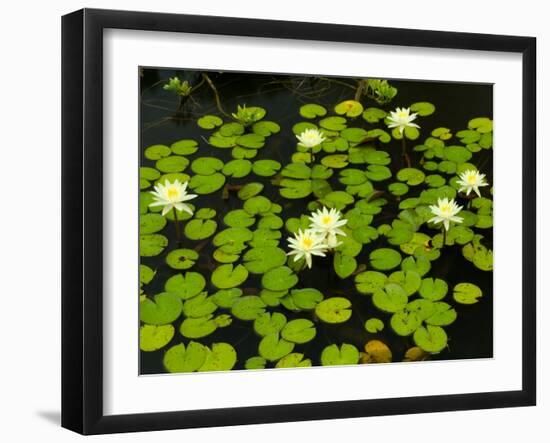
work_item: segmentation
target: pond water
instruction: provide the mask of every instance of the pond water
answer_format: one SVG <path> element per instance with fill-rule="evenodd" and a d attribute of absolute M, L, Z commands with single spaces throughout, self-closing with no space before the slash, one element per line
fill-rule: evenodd
<path fill-rule="evenodd" d="M 283 75 L 209 72 L 208 77 L 216 89 L 222 107 L 229 115 L 243 105 L 260 107 L 268 111 L 264 119 L 275 122 L 280 126 L 280 132 L 267 137 L 265 144 L 251 160 L 274 159 L 284 166 L 291 163 L 297 141 L 293 127 L 297 122 L 310 121 L 318 125 L 319 119 L 304 118 L 299 112 L 301 106 L 311 103 L 319 104 L 328 110 L 327 116 L 335 115 L 334 106 L 343 101 L 354 99 L 356 79 L 303 77 L 291 77 Z M 265 307 L 266 312 L 281 312 L 288 320 L 307 319 L 313 322 L 316 333 L 312 340 L 294 346 L 292 352 L 300 353 L 314 365 L 320 365 L 322 351 L 329 345 L 351 344 L 362 352 L 367 342 L 378 339 L 390 348 L 393 362 L 402 362 L 406 351 L 416 345 L 413 335 L 403 336 L 396 334 L 390 325 L 391 313 L 381 311 L 373 302 L 373 296 L 358 292 L 354 279 L 361 269 L 357 269 L 352 276 L 342 279 L 333 271 L 333 253 L 324 258 L 314 257 L 314 268 L 301 270 L 296 288 L 316 288 L 327 298 L 335 296 L 351 301 L 351 317 L 346 322 L 333 324 L 320 320 L 314 309 L 293 311 L 282 305 Z M 217 130 L 200 128 L 196 121 L 205 115 L 219 115 L 226 123 L 232 119 L 221 114 L 212 89 L 206 81 L 188 97 L 181 99 L 172 91 L 163 89 L 169 78 L 177 77 L 197 86 L 203 79 L 201 72 L 169 69 L 140 68 L 140 152 L 141 166 L 155 168 L 156 161 L 145 157 L 145 150 L 152 145 L 170 145 L 182 139 L 192 139 L 198 142 L 198 151 L 186 156 L 191 162 L 198 157 L 216 157 L 226 163 L 233 159 L 231 150 L 208 145 L 208 139 Z M 442 247 L 439 258 L 431 261 L 431 269 L 421 278 L 440 278 L 448 284 L 448 291 L 444 299 L 456 312 L 456 320 L 443 326 L 449 341 L 441 352 L 424 355 L 425 359 L 438 360 L 489 358 L 493 356 L 493 273 L 489 270 L 481 270 L 463 256 L 463 243 Z M 389 112 L 421 101 L 435 105 L 435 113 L 414 120 L 421 126 L 418 140 L 405 140 L 412 167 L 422 170 L 426 175 L 437 174 L 449 182 L 457 174 L 424 170 L 424 151 L 412 151 L 415 146 L 422 145 L 435 128 L 447 127 L 454 136 L 445 145 L 462 145 L 455 132 L 468 129 L 468 122 L 477 117 L 492 118 L 492 85 L 387 79 L 399 92 L 388 104 L 380 104 L 364 95 L 359 99 L 364 108 L 375 107 Z M 190 240 L 182 235 L 179 243 L 171 219 L 158 233 L 168 238 L 168 245 L 156 256 L 141 256 L 140 263 L 155 271 L 154 278 L 142 287 L 145 298 L 164 292 L 165 282 L 174 275 L 191 271 L 201 273 L 206 279 L 205 291 L 213 295 L 218 289 L 211 282 L 211 274 L 220 264 L 213 257 L 215 247 L 212 243 L 213 237 L 227 227 L 222 219 L 229 211 L 243 208 L 243 202 L 232 190 L 225 199 L 222 190 L 200 196 L 190 202 L 197 208 L 211 208 L 216 210 L 217 233 L 204 240 Z M 166 351 L 181 343 L 197 342 L 211 348 L 214 343 L 228 343 L 236 350 L 237 359 L 232 369 L 244 369 L 246 360 L 259 355 L 258 348 L 261 338 L 253 328 L 253 321 L 238 320 L 228 308 L 218 308 L 213 315 L 229 314 L 232 322 L 203 337 L 190 339 L 181 335 L 178 328 L 185 318 L 183 314 L 172 322 L 175 332 L 172 338 L 157 351 L 140 351 L 140 373 L 155 374 L 168 372 L 163 361 Z M 416 197 L 429 188 L 425 183 L 410 187 L 406 195 L 399 197 L 388 192 L 388 185 L 397 181 L 396 174 L 405 167 L 401 141 L 392 138 L 387 144 L 375 139 L 372 146 L 389 154 L 392 177 L 372 184 L 387 202 L 369 224 L 374 227 L 392 223 L 403 209 L 399 207 L 403 200 Z M 317 199 L 313 194 L 301 199 L 288 199 L 281 196 L 277 176 L 263 177 L 251 173 L 241 178 L 227 177 L 225 182 L 236 189 L 252 181 L 264 184 L 262 195 L 283 208 L 278 215 L 284 221 L 310 213 L 306 204 Z M 491 200 L 492 172 L 492 149 L 480 149 L 467 161 L 487 176 L 488 186 L 481 189 L 482 195 Z M 409 256 L 380 233 L 376 239 L 363 245 L 355 261 L 373 272 L 369 255 L 378 248 L 390 248 L 400 252 L 403 259 Z M 174 270 L 166 262 L 166 255 L 175 248 L 195 249 L 200 253 L 194 265 L 187 270 Z M 473 304 L 458 303 L 453 297 L 453 287 L 462 282 L 474 283 L 484 294 Z M 262 288 L 261 275 L 251 273 L 240 287 L 245 295 L 258 295 Z M 347 127 L 380 128 L 390 133 L 383 121 L 372 124 L 359 117 L 347 119 Z M 483 235 L 483 246 L 492 251 L 492 227 L 470 228 L 477 235 Z M 365 330 L 365 320 L 378 317 L 384 324 L 383 330 L 372 333 Z M 339 181 L 341 171 L 335 169 L 328 181 L 335 191 L 346 189 Z M 417 230 L 433 238 L 442 231 L 424 223 Z M 288 253 L 287 237 L 292 235 L 282 226 L 279 247 Z M 457 202 L 466 208 L 470 201 L 458 193 Z M 369 164 L 351 164 L 345 168 L 365 169 Z M 327 154 L 322 151 L 313 159 L 316 164 Z M 388 275 L 402 268 L 379 271 Z M 183 173 L 194 175 L 189 164 Z M 420 298 L 417 293 L 409 296 L 409 301 Z M 343 214 L 353 208 L 352 204 L 341 210 Z M 274 367 L 274 362 L 266 362 L 266 368 Z M 145 194 L 153 189 L 149 187 L 140 191 Z M 182 231 L 188 220 L 180 221 Z M 242 257 L 233 264 L 242 263 Z"/>

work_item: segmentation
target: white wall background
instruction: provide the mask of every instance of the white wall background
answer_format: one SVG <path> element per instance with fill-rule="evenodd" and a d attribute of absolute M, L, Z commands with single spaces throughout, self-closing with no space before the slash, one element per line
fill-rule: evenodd
<path fill-rule="evenodd" d="M 130 0 L 86 1 L 51 0 L 47 2 L 5 2 L 2 7 L 0 90 L 1 165 L 0 186 L 2 201 L 0 212 L 1 313 L 0 318 L 0 439 L 7 442 L 36 441 L 72 442 L 84 439 L 59 427 L 60 401 L 60 69 L 60 15 L 82 7 L 112 8 L 324 22 L 537 36 L 538 43 L 539 196 L 550 195 L 549 180 L 541 176 L 548 156 L 543 155 L 543 130 L 550 117 L 550 95 L 542 80 L 550 75 L 550 32 L 543 2 L 533 0 L 489 2 L 466 0 L 448 3 L 433 0 L 412 2 L 404 0 L 388 2 L 350 1 L 342 3 L 298 0 L 216 0 L 188 2 Z M 547 424 L 550 413 L 550 385 L 545 378 L 550 368 L 548 345 L 550 326 L 544 319 L 550 304 L 543 295 L 550 289 L 549 281 L 539 278 L 539 406 L 527 408 L 266 425 L 93 437 L 94 441 L 170 442 L 195 441 L 253 442 L 299 441 L 332 442 L 337 440 L 430 442 L 490 441 L 545 441 L 550 435 Z M 544 197 L 539 197 L 539 226 L 550 223 L 550 214 L 544 203 Z M 550 255 L 539 253 L 539 277 L 550 266 Z M 549 243 L 549 236 L 539 229 L 539 252 Z"/>

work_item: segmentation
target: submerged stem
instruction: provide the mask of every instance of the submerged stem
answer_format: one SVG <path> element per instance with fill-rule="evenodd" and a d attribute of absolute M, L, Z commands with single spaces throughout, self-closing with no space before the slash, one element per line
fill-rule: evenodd
<path fill-rule="evenodd" d="M 405 161 L 407 167 L 409 168 L 411 167 L 411 163 L 410 158 L 407 153 L 406 146 L 406 142 L 404 134 L 403 133 L 402 140 L 402 155 Z"/>
<path fill-rule="evenodd" d="M 173 208 L 174 219 L 175 223 L 176 237 L 178 243 L 181 242 L 180 224 L 179 221 L 176 208 L 174 206 Z"/>
<path fill-rule="evenodd" d="M 213 91 L 217 107 L 220 112 L 226 116 L 228 116 L 228 115 L 224 110 L 221 104 L 221 103 L 217 89 L 214 84 L 210 78 L 206 73 L 202 73 L 203 79 L 205 79 L 209 86 L 212 90 Z"/>
<path fill-rule="evenodd" d="M 443 233 L 442 231 L 443 239 L 443 246 L 446 246 L 446 240 L 447 230 L 446 230 L 444 225 L 443 225 L 442 229 Z"/>

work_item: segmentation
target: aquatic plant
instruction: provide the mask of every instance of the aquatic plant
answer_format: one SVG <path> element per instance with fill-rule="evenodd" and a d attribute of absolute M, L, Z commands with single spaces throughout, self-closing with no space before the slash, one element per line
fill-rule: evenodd
<path fill-rule="evenodd" d="M 144 147 L 140 172 L 140 349 L 158 356 L 161 366 L 169 372 L 302 367 L 315 365 L 368 364 L 395 361 L 415 361 L 452 356 L 450 325 L 461 320 L 462 310 L 491 298 L 491 287 L 478 276 L 492 271 L 492 190 L 489 185 L 493 126 L 489 117 L 466 119 L 467 129 L 451 128 L 431 103 L 420 101 L 397 109 L 409 111 L 401 118 L 387 107 L 398 91 L 384 80 L 368 81 L 359 98 L 338 94 L 314 103 L 303 102 L 283 114 L 274 112 L 267 99 L 261 102 L 266 107 L 241 105 L 241 96 L 224 105 L 238 109 L 229 116 L 206 95 L 207 109 L 180 128 L 167 144 L 154 144 Z M 478 271 L 469 278 L 446 274 L 448 266 Z M 406 140 L 412 144 L 403 164 L 399 152 Z"/>
<path fill-rule="evenodd" d="M 186 80 L 182 82 L 178 77 L 173 77 L 169 79 L 168 83 L 163 86 L 164 90 L 173 92 L 177 95 L 183 97 L 188 97 L 191 93 L 192 89 L 188 81 Z"/>

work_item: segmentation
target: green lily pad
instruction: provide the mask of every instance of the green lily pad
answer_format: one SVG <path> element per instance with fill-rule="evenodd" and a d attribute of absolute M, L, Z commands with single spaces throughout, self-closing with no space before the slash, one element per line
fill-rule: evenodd
<path fill-rule="evenodd" d="M 412 270 L 407 271 L 398 271 L 394 272 L 389 276 L 388 281 L 392 283 L 396 283 L 400 285 L 405 291 L 408 296 L 410 296 L 417 292 L 421 286 L 422 281 L 420 275 L 416 272 Z"/>
<path fill-rule="evenodd" d="M 388 277 L 384 274 L 380 272 L 374 271 L 366 271 L 359 274 L 355 277 L 355 284 L 358 291 L 363 294 L 373 294 L 375 291 L 383 289 L 387 281 Z"/>
<path fill-rule="evenodd" d="M 256 319 L 265 313 L 265 309 L 266 305 L 260 297 L 251 295 L 252 296 L 243 296 L 235 300 L 231 308 L 232 314 L 237 318 L 241 320 L 251 321 Z"/>
<path fill-rule="evenodd" d="M 247 251 L 243 257 L 244 266 L 245 266 L 251 274 L 263 274 L 270 270 L 285 265 L 287 257 L 285 251 L 277 247 L 256 247 L 258 248 L 253 248 Z"/>
<path fill-rule="evenodd" d="M 273 134 L 280 132 L 280 127 L 277 123 L 270 121 L 261 121 L 253 124 L 252 131 L 256 134 L 265 137 L 267 137 Z"/>
<path fill-rule="evenodd" d="M 226 225 L 232 227 L 244 227 L 244 228 L 252 226 L 255 222 L 255 217 L 251 215 L 243 209 L 236 209 L 231 211 L 230 211 L 225 215 L 223 220 Z"/>
<path fill-rule="evenodd" d="M 334 155 L 329 155 L 322 158 L 321 161 L 322 165 L 330 168 L 334 168 L 338 169 L 346 167 L 348 164 L 347 160 L 349 155 L 345 154 L 332 154 Z"/>
<path fill-rule="evenodd" d="M 204 129 L 213 129 L 218 126 L 222 125 L 223 121 L 220 117 L 213 115 L 206 115 L 200 118 L 199 118 L 197 122 L 198 126 Z"/>
<path fill-rule="evenodd" d="M 151 213 L 147 214 L 140 215 L 140 223 L 139 230 L 140 234 L 152 234 L 162 230 L 166 224 L 166 218 L 158 214 Z"/>
<path fill-rule="evenodd" d="M 336 274 L 342 279 L 346 278 L 353 274 L 357 267 L 357 261 L 352 257 L 344 255 L 339 252 L 336 252 L 333 263 Z"/>
<path fill-rule="evenodd" d="M 233 346 L 227 343 L 213 343 L 210 349 L 206 348 L 206 357 L 203 364 L 198 370 L 199 372 L 214 371 L 227 371 L 232 369 L 236 363 L 237 359 L 237 354 Z"/>
<path fill-rule="evenodd" d="M 216 133 L 209 137 L 208 142 L 211 145 L 218 148 L 225 149 L 232 148 L 236 146 L 237 136 L 224 137 L 220 133 Z"/>
<path fill-rule="evenodd" d="M 408 336 L 412 334 L 421 326 L 422 322 L 419 316 L 416 312 L 400 311 L 393 314 L 390 320 L 390 324 L 395 333 L 400 336 Z"/>
<path fill-rule="evenodd" d="M 473 304 L 478 302 L 482 295 L 482 291 L 477 285 L 470 283 L 459 283 L 454 287 L 453 292 L 453 297 L 456 302 L 463 304 Z"/>
<path fill-rule="evenodd" d="M 266 213 L 270 210 L 272 205 L 271 201 L 267 198 L 263 196 L 255 196 L 246 200 L 243 206 L 244 210 L 251 215 L 254 215 Z"/>
<path fill-rule="evenodd" d="M 377 318 L 370 318 L 372 319 L 368 319 L 365 323 L 365 330 L 370 333 L 376 333 L 381 331 L 384 329 L 384 325 L 383 321 Z"/>
<path fill-rule="evenodd" d="M 312 363 L 310 359 L 304 359 L 304 355 L 300 353 L 290 353 L 278 361 L 275 367 L 278 368 L 286 368 L 307 367 L 311 367 Z"/>
<path fill-rule="evenodd" d="M 363 107 L 361 103 L 357 101 L 353 100 L 346 100 L 341 102 L 335 106 L 334 110 L 336 114 L 341 115 L 345 115 L 352 118 L 361 115 L 363 112 Z"/>
<path fill-rule="evenodd" d="M 434 188 L 438 188 L 444 186 L 446 182 L 445 178 L 438 174 L 433 174 L 426 176 L 425 181 L 427 185 Z"/>
<path fill-rule="evenodd" d="M 485 248 L 478 248 L 475 252 L 473 259 L 473 264 L 478 268 L 484 271 L 493 271 L 493 251 L 489 250 Z"/>
<path fill-rule="evenodd" d="M 215 233 L 217 228 L 217 223 L 213 220 L 209 220 L 195 219 L 190 221 L 186 224 L 184 229 L 184 233 L 187 238 L 191 240 L 201 240 L 207 238 L 211 236 Z"/>
<path fill-rule="evenodd" d="M 414 232 L 410 229 L 406 228 L 393 228 L 386 233 L 387 238 L 389 243 L 393 245 L 400 245 L 409 242 L 413 237 Z"/>
<path fill-rule="evenodd" d="M 287 290 L 295 286 L 298 282 L 298 278 L 296 274 L 290 268 L 286 266 L 281 266 L 270 270 L 263 275 L 261 282 L 263 287 L 268 290 L 277 291 Z"/>
<path fill-rule="evenodd" d="M 324 196 L 322 200 L 323 203 L 330 207 L 334 207 L 340 209 L 344 208 L 346 206 L 352 204 L 354 201 L 354 197 L 343 191 L 332 191 Z"/>
<path fill-rule="evenodd" d="M 206 292 L 201 292 L 201 293 L 192 298 L 185 301 L 183 305 L 183 312 L 186 317 L 197 318 L 203 317 L 212 313 L 218 308 L 217 306 L 211 299 Z"/>
<path fill-rule="evenodd" d="M 242 245 L 244 250 L 244 242 L 250 241 L 253 237 L 253 233 L 249 229 L 241 227 L 232 227 L 224 230 L 217 233 L 213 240 L 213 245 L 219 247 L 225 245 Z"/>
<path fill-rule="evenodd" d="M 186 300 L 199 294 L 204 289 L 206 282 L 203 276 L 196 272 L 187 272 L 183 275 L 181 274 L 177 274 L 169 278 L 165 283 L 164 290 L 175 294 L 182 299 Z"/>
<path fill-rule="evenodd" d="M 346 119 L 342 117 L 332 116 L 334 117 L 328 117 L 323 119 L 318 123 L 321 127 L 330 131 L 340 131 L 346 128 Z"/>
<path fill-rule="evenodd" d="M 187 349 L 183 343 L 171 347 L 165 354 L 163 360 L 164 366 L 168 372 L 173 373 L 192 372 L 197 370 L 202 366 L 205 361 L 207 353 L 207 348 L 199 343 L 194 342 L 190 342 L 187 346 Z"/>
<path fill-rule="evenodd" d="M 157 160 L 156 165 L 156 169 L 162 172 L 167 173 L 174 173 L 183 171 L 188 165 L 190 161 L 186 157 L 173 155 Z"/>
<path fill-rule="evenodd" d="M 396 176 L 399 181 L 406 182 L 410 186 L 415 186 L 420 184 L 424 182 L 425 174 L 421 170 L 414 168 L 403 168 L 398 172 Z"/>
<path fill-rule="evenodd" d="M 386 344 L 379 340 L 371 340 L 367 342 L 364 348 L 365 352 L 362 357 L 361 362 L 370 364 L 381 363 L 390 363 L 392 360 L 392 354 L 389 348 Z"/>
<path fill-rule="evenodd" d="M 410 107 L 411 111 L 416 113 L 420 116 L 425 117 L 430 115 L 434 113 L 435 111 L 435 106 L 432 104 L 428 102 L 419 102 L 412 104 Z"/>
<path fill-rule="evenodd" d="M 264 337 L 268 335 L 274 334 L 278 334 L 285 326 L 287 322 L 286 317 L 281 313 L 276 312 L 272 313 L 265 313 L 255 318 L 254 323 L 254 329 L 258 335 Z"/>
<path fill-rule="evenodd" d="M 346 365 L 350 365 L 359 363 L 359 352 L 356 347 L 350 344 L 343 343 L 339 348 L 335 343 L 324 348 L 321 354 L 321 363 L 323 366 Z"/>
<path fill-rule="evenodd" d="M 176 249 L 171 251 L 170 251 L 166 257 L 166 262 L 171 268 L 179 270 L 183 270 L 191 268 L 195 263 L 198 259 L 199 255 L 195 250 L 191 249 Z"/>
<path fill-rule="evenodd" d="M 150 160 L 158 160 L 165 157 L 168 157 L 172 152 L 168 146 L 162 145 L 153 145 L 146 148 L 144 152 L 145 157 Z"/>
<path fill-rule="evenodd" d="M 281 337 L 287 341 L 292 342 L 297 344 L 301 344 L 309 342 L 314 338 L 316 334 L 316 330 L 313 322 L 307 319 L 295 319 L 297 320 L 292 320 L 285 325 L 281 331 Z"/>
<path fill-rule="evenodd" d="M 261 193 L 264 187 L 264 185 L 260 183 L 254 182 L 252 182 L 245 185 L 239 190 L 237 194 L 238 198 L 242 200 L 246 200 L 257 195 Z"/>
<path fill-rule="evenodd" d="M 152 352 L 161 349 L 171 341 L 175 333 L 175 329 L 171 324 L 158 326 L 146 324 L 140 327 L 140 336 L 139 338 L 140 350 L 147 352 Z"/>
<path fill-rule="evenodd" d="M 180 155 L 189 155 L 195 153 L 198 149 L 198 144 L 195 140 L 189 139 L 184 139 L 173 143 L 171 146 L 171 150 L 173 154 Z"/>
<path fill-rule="evenodd" d="M 366 176 L 372 181 L 383 181 L 387 179 L 391 178 L 392 174 L 390 169 L 388 167 L 380 165 L 372 164 L 367 167 Z"/>
<path fill-rule="evenodd" d="M 154 296 L 154 301 L 148 298 L 143 299 L 140 303 L 140 307 L 139 311 L 140 317 L 140 321 L 153 325 L 160 325 L 172 323 L 174 321 L 181 315 L 182 309 L 182 302 L 175 294 L 164 292 Z"/>
<path fill-rule="evenodd" d="M 439 353 L 447 346 L 447 335 L 444 329 L 438 326 L 427 325 L 426 327 L 420 326 L 414 333 L 413 337 L 415 344 L 425 351 L 431 353 Z"/>
<path fill-rule="evenodd" d="M 391 159 L 389 154 L 385 151 L 373 150 L 369 150 L 364 153 L 364 158 L 366 162 L 372 165 L 387 165 L 391 163 Z"/>
<path fill-rule="evenodd" d="M 284 357 L 292 352 L 294 348 L 294 343 L 289 342 L 278 336 L 280 335 L 276 333 L 274 334 L 270 334 L 264 337 L 260 342 L 258 349 L 260 356 L 269 361 L 276 361 Z"/>
<path fill-rule="evenodd" d="M 402 196 L 408 193 L 409 189 L 409 188 L 406 184 L 402 183 L 393 183 L 388 186 L 388 189 L 393 195 L 398 196 Z"/>
<path fill-rule="evenodd" d="M 146 265 L 140 264 L 139 269 L 139 275 L 140 283 L 144 284 L 148 284 L 153 278 L 154 277 L 156 272 Z"/>
<path fill-rule="evenodd" d="M 266 365 L 267 361 L 262 357 L 258 356 L 254 356 L 246 360 L 245 365 L 245 369 L 250 370 L 260 369 L 264 369 Z"/>
<path fill-rule="evenodd" d="M 372 267 L 378 270 L 389 270 L 393 269 L 398 266 L 401 262 L 401 255 L 396 250 L 387 248 L 381 248 L 375 250 L 371 252 L 369 256 L 370 262 Z"/>
<path fill-rule="evenodd" d="M 158 234 L 147 234 L 145 235 L 140 235 L 139 240 L 139 248 L 140 256 L 145 257 L 150 257 L 159 255 L 165 248 L 168 244 L 168 239 L 164 235 Z"/>
<path fill-rule="evenodd" d="M 197 175 L 193 176 L 189 182 L 189 187 L 198 194 L 209 194 L 214 192 L 222 188 L 226 180 L 224 175 L 217 172 L 211 175 Z"/>
<path fill-rule="evenodd" d="M 302 106 L 301 105 L 299 112 L 301 116 L 312 119 L 318 117 L 322 117 L 326 115 L 327 111 L 323 106 L 316 104 L 307 104 Z"/>
<path fill-rule="evenodd" d="M 274 160 L 269 160 L 258 160 L 253 163 L 252 170 L 257 176 L 267 177 L 275 175 L 281 168 L 281 164 Z"/>
<path fill-rule="evenodd" d="M 376 123 L 385 118 L 387 114 L 384 110 L 378 108 L 372 107 L 370 107 L 365 110 L 362 115 L 365 120 L 370 123 Z"/>
<path fill-rule="evenodd" d="M 218 327 L 211 314 L 203 317 L 193 318 L 186 318 L 182 323 L 179 330 L 181 335 L 187 338 L 193 339 L 202 338 L 207 336 L 213 333 Z"/>
<path fill-rule="evenodd" d="M 448 146 L 444 152 L 446 161 L 447 160 L 458 164 L 466 162 L 470 160 L 473 154 L 467 149 L 461 146 Z"/>
<path fill-rule="evenodd" d="M 376 290 L 373 294 L 373 304 L 379 309 L 385 312 L 394 313 L 400 311 L 406 306 L 408 299 L 406 291 L 401 285 L 394 283 L 389 283 L 385 285 L 384 290 L 380 289 Z"/>
<path fill-rule="evenodd" d="M 469 121 L 468 126 L 469 128 L 474 129 L 483 134 L 484 133 L 488 133 L 492 131 L 493 129 L 493 123 L 491 119 L 484 117 L 479 117 L 473 119 Z"/>
<path fill-rule="evenodd" d="M 211 281 L 213 285 L 220 289 L 226 289 L 235 287 L 240 285 L 247 279 L 248 275 L 248 270 L 242 265 L 238 265 L 234 267 L 232 264 L 223 264 L 214 270 L 211 276 Z"/>
<path fill-rule="evenodd" d="M 213 302 L 217 305 L 222 308 L 231 308 L 236 299 L 238 299 L 244 292 L 239 288 L 232 288 L 228 289 L 219 290 L 213 294 L 211 298 Z"/>
<path fill-rule="evenodd" d="M 238 136 L 243 134 L 245 130 L 244 126 L 242 124 L 235 122 L 230 122 L 222 125 L 219 129 L 219 134 L 225 137 Z"/>
<path fill-rule="evenodd" d="M 352 143 L 359 143 L 367 138 L 367 131 L 361 128 L 347 128 L 342 130 L 340 134 L 341 138 L 342 138 Z M 337 150 L 347 150 L 342 147 L 335 146 Z"/>
<path fill-rule="evenodd" d="M 347 298 L 339 297 L 332 297 L 320 302 L 315 308 L 315 313 L 323 322 L 332 324 L 345 322 L 350 319 L 352 314 L 351 303 Z"/>
<path fill-rule="evenodd" d="M 230 176 L 234 178 L 241 178 L 247 176 L 251 172 L 252 168 L 252 164 L 249 160 L 243 159 L 237 159 L 229 161 L 222 169 L 222 173 L 227 176 Z"/>
<path fill-rule="evenodd" d="M 286 165 L 281 172 L 281 175 L 285 177 L 299 179 L 307 179 L 311 178 L 311 172 L 312 172 L 310 167 L 304 164 L 300 163 L 291 163 Z"/>
<path fill-rule="evenodd" d="M 457 313 L 455 309 L 447 303 L 443 302 L 434 302 L 434 311 L 429 317 L 425 319 L 425 322 L 430 325 L 439 326 L 444 326 L 449 325 L 455 321 L 457 317 Z"/>
<path fill-rule="evenodd" d="M 295 124 L 292 128 L 292 132 L 296 135 L 298 135 L 302 134 L 305 130 L 310 129 L 318 129 L 318 127 L 314 124 L 310 122 L 300 122 Z"/>
<path fill-rule="evenodd" d="M 249 133 L 251 134 L 246 134 L 241 136 L 237 138 L 236 143 L 240 146 L 251 149 L 258 149 L 263 147 L 265 143 L 265 137 L 254 133 Z"/>
<path fill-rule="evenodd" d="M 151 181 L 157 180 L 160 176 L 161 175 L 159 171 L 153 168 L 147 167 L 140 167 L 140 178 Z"/>
<path fill-rule="evenodd" d="M 224 163 L 217 158 L 211 157 L 200 157 L 191 162 L 191 168 L 196 174 L 207 175 L 211 175 L 220 170 L 224 167 Z"/>
<path fill-rule="evenodd" d="M 438 278 L 424 278 L 422 282 L 419 292 L 422 297 L 429 300 L 435 301 L 443 299 L 446 295 L 448 291 L 448 287 L 447 283 L 443 280 Z"/>

